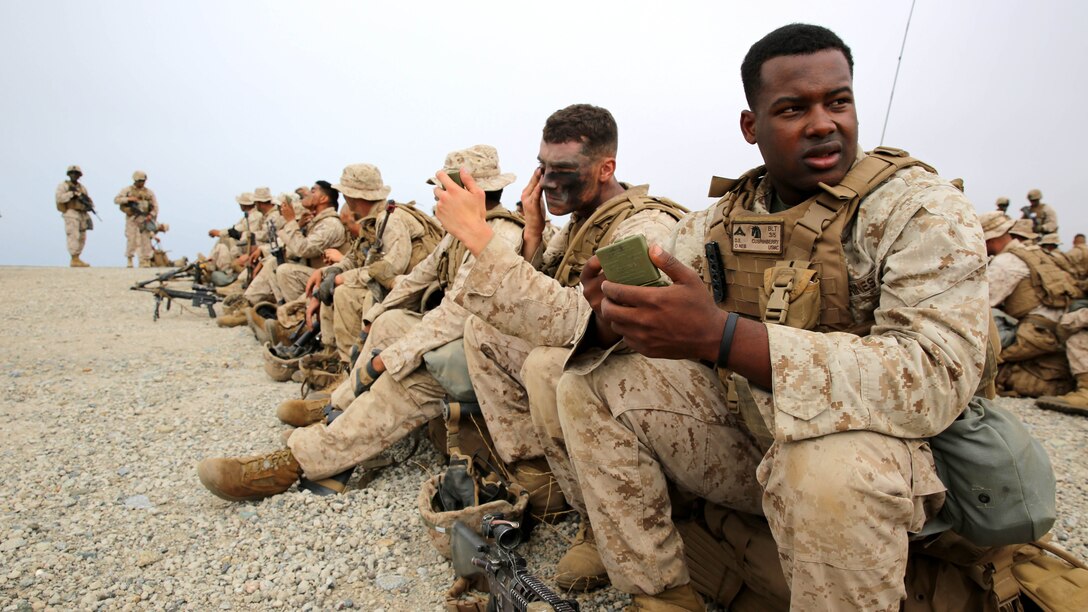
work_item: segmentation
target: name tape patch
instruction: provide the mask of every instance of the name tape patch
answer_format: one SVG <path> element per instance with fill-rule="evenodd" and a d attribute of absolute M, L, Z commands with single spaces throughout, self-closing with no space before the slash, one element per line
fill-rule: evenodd
<path fill-rule="evenodd" d="M 758 221 L 740 220 L 732 220 L 730 227 L 730 233 L 732 241 L 732 251 L 742 253 L 779 254 L 783 253 L 783 222 L 779 220 L 762 220 Z"/>

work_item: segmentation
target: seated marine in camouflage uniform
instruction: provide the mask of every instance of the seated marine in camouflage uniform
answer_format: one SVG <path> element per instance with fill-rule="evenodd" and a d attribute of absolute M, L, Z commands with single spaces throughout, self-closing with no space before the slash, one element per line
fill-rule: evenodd
<path fill-rule="evenodd" d="M 566 353 L 577 335 L 581 316 L 591 308 L 577 287 L 582 267 L 598 248 L 638 234 L 653 242 L 663 241 L 686 210 L 667 199 L 648 196 L 648 187 L 621 183 L 615 176 L 618 128 L 609 110 L 586 104 L 576 104 L 552 113 L 545 123 L 538 158 L 540 164 L 523 192 L 522 201 L 527 214 L 521 257 L 503 248 L 481 221 L 482 197 L 446 183 L 447 191 L 437 192 L 436 214 L 449 231 L 462 239 L 479 261 L 456 295 L 457 302 L 473 313 L 465 329 L 466 359 L 479 403 L 500 459 L 516 473 L 528 473 L 545 458 L 565 497 L 554 491 L 551 500 L 529 509 L 536 514 L 542 505 L 544 513 L 562 507 L 565 498 L 582 516 L 577 538 L 557 566 L 557 585 L 564 590 L 588 590 L 608 583 L 582 501 L 572 488 L 573 475 L 552 458 L 563 454 L 554 412 L 542 412 L 526 388 L 524 370 L 532 370 L 533 378 L 547 380 L 538 386 L 555 389 Z M 554 215 L 570 215 L 570 219 L 551 241 L 544 243 L 545 206 Z M 539 499 L 549 492 L 530 491 Z"/>
<path fill-rule="evenodd" d="M 470 272 L 475 260 L 460 243 L 448 235 L 425 260 L 395 285 L 383 303 L 369 315 L 376 317 L 354 374 L 367 376 L 365 391 L 353 399 L 335 419 L 295 430 L 286 441 L 289 448 L 259 456 L 204 459 L 197 467 L 201 482 L 215 495 L 232 501 L 253 500 L 284 492 L 302 478 L 305 486 L 323 493 L 342 491 L 352 468 L 384 451 L 417 427 L 441 415 L 446 391 L 423 365 L 423 354 L 461 338 L 467 312 L 446 296 L 437 307 L 422 315 L 408 311 L 432 282 L 445 282 L 452 293 Z M 501 190 L 515 179 L 513 175 L 498 172 L 498 158 L 491 146 L 489 152 L 471 149 L 454 154 L 467 173 L 477 175 L 493 212 L 501 208 Z M 504 242 L 507 249 L 520 250 L 522 224 L 511 221 L 512 213 L 490 215 L 489 224 Z M 323 415 L 318 405 L 314 420 Z"/>
<path fill-rule="evenodd" d="M 758 146 L 765 164 L 736 180 L 714 180 L 718 204 L 684 218 L 666 249 L 651 247 L 650 258 L 674 283 L 665 288 L 624 286 L 601 280 L 599 263 L 591 259 L 583 273 L 583 285 L 594 312 L 555 392 L 565 445 L 613 585 L 634 595 L 637 610 L 703 610 L 703 604 L 692 588 L 679 533 L 673 523 L 667 484 L 735 510 L 767 517 L 795 609 L 900 610 L 909 539 L 943 504 L 944 492 L 925 438 L 944 430 L 962 411 L 980 383 L 989 337 L 984 243 L 975 211 L 964 195 L 926 166 L 895 149 L 860 152 L 850 49 L 826 28 L 795 24 L 775 30 L 751 47 L 740 69 L 748 104 L 739 121 L 745 141 Z"/>

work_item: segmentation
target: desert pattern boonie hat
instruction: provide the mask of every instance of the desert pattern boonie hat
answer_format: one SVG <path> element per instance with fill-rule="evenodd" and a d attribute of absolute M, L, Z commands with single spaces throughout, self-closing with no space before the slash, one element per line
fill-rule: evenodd
<path fill-rule="evenodd" d="M 479 187 L 484 191 L 496 191 L 509 185 L 517 179 L 514 173 L 501 173 L 497 150 L 491 145 L 476 145 L 469 148 L 449 153 L 446 158 L 442 170 L 451 175 L 458 172 L 462 167 L 467 169 Z M 432 177 L 425 181 L 430 184 L 437 184 L 436 179 Z"/>
<path fill-rule="evenodd" d="M 984 239 L 988 240 L 1005 235 L 1013 226 L 1015 221 L 1000 211 L 990 211 L 983 214 L 979 217 L 984 233 Z"/>
<path fill-rule="evenodd" d="M 332 187 L 348 197 L 372 201 L 385 200 L 392 189 L 383 183 L 379 169 L 372 164 L 360 163 L 350 165 L 344 168 L 339 182 Z"/>

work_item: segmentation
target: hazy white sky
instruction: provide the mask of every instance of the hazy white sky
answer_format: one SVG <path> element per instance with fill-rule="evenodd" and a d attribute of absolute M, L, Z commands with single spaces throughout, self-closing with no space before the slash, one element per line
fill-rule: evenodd
<path fill-rule="evenodd" d="M 640 183 L 693 209 L 705 208 L 710 175 L 735 176 L 760 162 L 757 149 L 741 140 L 737 120 L 744 105 L 738 65 L 751 43 L 783 23 L 815 22 L 835 30 L 853 50 L 862 147 L 878 143 L 911 1 L 725 2 L 376 2 L 68 1 L 0 2 L 0 264 L 66 265 L 63 225 L 52 196 L 68 165 L 79 164 L 104 221 L 90 234 L 83 258 L 93 265 L 123 265 L 123 217 L 111 200 L 138 168 L 147 171 L 170 231 L 163 240 L 173 258 L 211 249 L 208 228 L 228 226 L 240 216 L 233 196 L 265 184 L 278 193 L 321 179 L 335 181 L 348 163 L 378 164 L 396 199 L 433 204 L 425 179 L 440 167 L 447 151 L 484 142 L 498 147 L 504 169 L 520 177 L 504 198 L 512 206 L 535 163 L 541 127 L 548 114 L 571 103 L 587 102 L 610 108 L 619 123 L 618 177 Z M 1019 208 L 1028 189 L 1039 188 L 1058 212 L 1066 247 L 1074 233 L 1088 231 L 1088 218 L 1079 205 L 1079 162 L 1088 131 L 1078 109 L 1088 92 L 1082 67 L 1088 54 L 1088 2 L 917 1 L 885 143 L 907 149 L 949 177 L 964 176 L 968 195 L 982 212 L 1004 194 Z"/>

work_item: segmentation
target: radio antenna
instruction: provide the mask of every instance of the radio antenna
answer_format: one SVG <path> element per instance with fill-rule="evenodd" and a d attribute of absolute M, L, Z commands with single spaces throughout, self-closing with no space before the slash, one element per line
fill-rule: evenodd
<path fill-rule="evenodd" d="M 896 68 L 883 127 L 880 140 L 880 145 L 883 145 L 895 91 L 897 81 L 908 35 L 912 16 L 916 0 L 912 0 L 910 11 L 908 17 Z"/>

